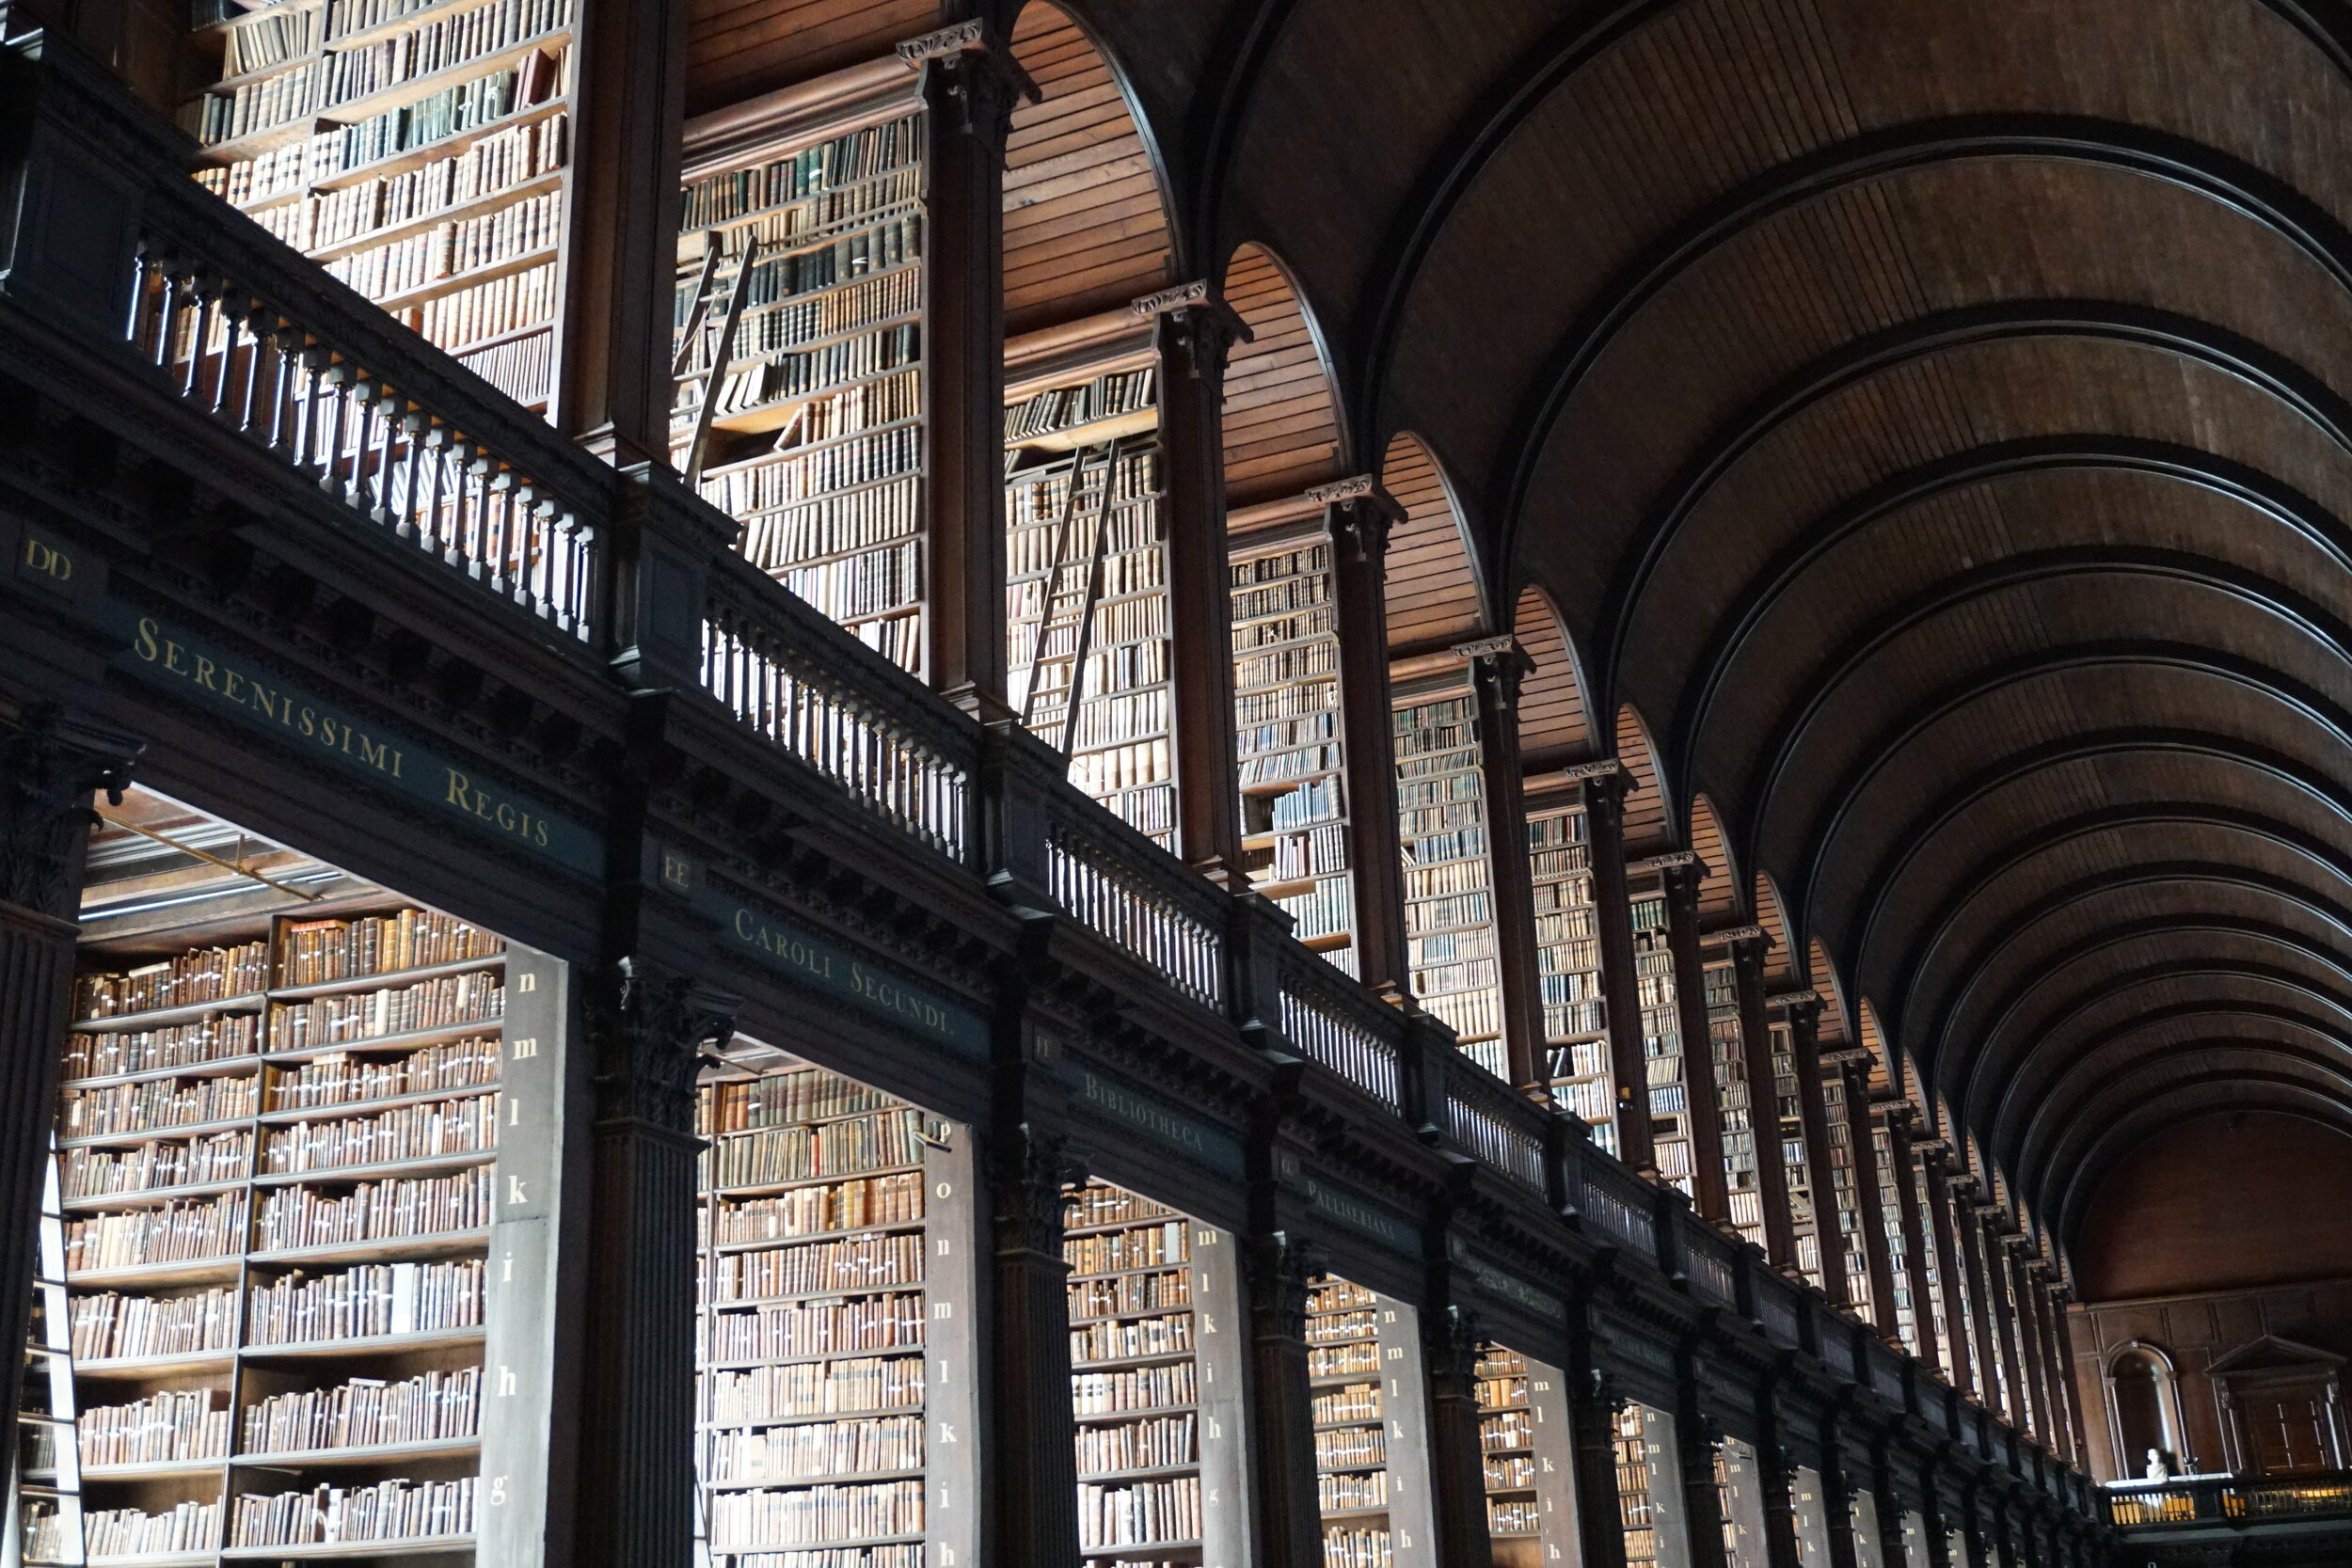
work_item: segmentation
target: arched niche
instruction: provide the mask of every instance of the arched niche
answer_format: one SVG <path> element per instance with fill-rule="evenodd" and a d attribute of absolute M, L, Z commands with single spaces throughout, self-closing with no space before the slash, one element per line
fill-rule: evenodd
<path fill-rule="evenodd" d="M 1868 997 L 1863 997 L 1856 1004 L 1856 1022 L 1859 1043 L 1871 1053 L 1867 1064 L 1869 1087 L 1873 1100 L 1900 1092 L 1902 1086 L 1899 1080 L 1894 1054 L 1890 1051 L 1874 1005 Z"/>
<path fill-rule="evenodd" d="M 1769 990 L 1790 990 L 1798 970 L 1796 951 L 1784 900 L 1772 877 L 1759 870 L 1754 878 L 1753 905 L 1755 922 L 1763 928 L 1770 940 L 1764 964 L 1764 980 Z"/>
<path fill-rule="evenodd" d="M 1268 248 L 1255 243 L 1239 245 L 1228 262 L 1222 284 L 1223 297 L 1251 333 L 1231 352 L 1224 383 L 1223 418 L 1224 471 L 1229 509 L 1295 496 L 1308 487 L 1348 475 L 1353 466 L 1327 352 L 1319 327 L 1284 265 Z"/>
<path fill-rule="evenodd" d="M 1672 820 L 1661 766 L 1649 728 L 1633 706 L 1620 707 L 1615 723 L 1615 754 L 1626 772 L 1627 786 L 1623 808 L 1623 836 L 1629 860 L 1672 848 Z"/>
<path fill-rule="evenodd" d="M 1404 519 L 1391 530 L 1386 560 L 1385 604 L 1390 657 L 1439 652 L 1457 642 L 1487 635 L 1494 623 L 1454 485 L 1437 458 L 1417 436 L 1404 432 L 1391 439 L 1381 460 L 1380 483 L 1404 512 Z"/>
<path fill-rule="evenodd" d="M 1008 337 L 1121 307 L 1173 282 L 1179 245 L 1160 152 L 1121 76 L 1097 41 L 1070 13 L 1049 0 L 1029 0 L 1012 29 L 1011 52 L 1041 90 L 1041 102 L 1020 101 L 1013 110 L 1004 174 L 1003 289 Z"/>
<path fill-rule="evenodd" d="M 1514 610 L 1513 635 L 1531 665 L 1519 691 L 1518 705 L 1518 745 L 1523 773 L 1531 775 L 1587 760 L 1593 753 L 1593 741 L 1580 665 L 1549 599 L 1532 584 L 1520 592 Z"/>
<path fill-rule="evenodd" d="M 1842 983 L 1822 942 L 1816 936 L 1808 944 L 1807 982 L 1821 999 L 1816 1037 L 1824 1050 L 1843 1048 L 1853 1039 L 1851 1018 Z"/>
<path fill-rule="evenodd" d="M 1741 895 L 1742 883 L 1720 813 L 1703 793 L 1693 799 L 1684 842 L 1698 857 L 1703 872 L 1697 890 L 1698 914 L 1703 927 L 1739 923 L 1743 910 Z"/>
<path fill-rule="evenodd" d="M 2103 1365 L 2103 1392 L 2110 1447 L 2120 1480 L 2153 1478 L 2152 1467 L 2160 1466 L 2165 1475 L 2182 1474 L 2186 1445 L 2183 1433 L 2177 1380 L 2171 1357 L 2156 1345 L 2135 1339 L 2108 1350 Z"/>

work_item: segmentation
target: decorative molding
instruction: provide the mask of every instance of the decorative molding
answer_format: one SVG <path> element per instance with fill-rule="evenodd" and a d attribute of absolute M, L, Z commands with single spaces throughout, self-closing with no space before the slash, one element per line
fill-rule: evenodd
<path fill-rule="evenodd" d="M 1295 1239 L 1289 1231 L 1277 1230 L 1254 1242 L 1248 1286 L 1261 1333 L 1269 1332 L 1281 1338 L 1303 1342 L 1306 1335 L 1307 1310 L 1312 1279 L 1326 1272 L 1325 1255 L 1316 1243 Z"/>
<path fill-rule="evenodd" d="M 1772 941 L 1770 934 L 1761 925 L 1751 924 L 1701 932 L 1699 939 L 1702 946 L 1724 945 L 1744 941 L 1761 941 L 1769 944 Z"/>
<path fill-rule="evenodd" d="M 653 977 L 642 973 L 636 959 L 623 958 L 591 1004 L 596 1051 L 597 1120 L 637 1121 L 688 1137 L 693 1132 L 693 1093 L 705 1044 L 723 1044 L 733 1036 L 740 998 L 689 975 Z"/>
<path fill-rule="evenodd" d="M 1132 300 L 1128 308 L 1131 314 L 1139 319 L 1147 319 L 1164 312 L 1208 302 L 1211 298 L 1211 285 L 1203 278 L 1176 285 Z"/>
<path fill-rule="evenodd" d="M 1308 487 L 1302 494 L 1311 500 L 1325 504 L 1380 494 L 1376 479 L 1371 474 L 1362 474 Z"/>
<path fill-rule="evenodd" d="M 1819 991 L 1810 988 L 1772 994 L 1765 999 L 1768 1007 L 1789 1007 L 1820 1003 L 1822 999 Z"/>
<path fill-rule="evenodd" d="M 1454 644 L 1447 650 L 1452 654 L 1466 660 L 1491 658 L 1508 652 L 1516 652 L 1518 646 L 1514 636 L 1504 634 Z"/>
<path fill-rule="evenodd" d="M 86 833 L 98 819 L 87 803 L 94 791 L 104 789 L 111 803 L 119 805 L 131 767 L 144 743 L 72 722 L 60 704 L 42 702 L 26 705 L 15 725 L 0 729 L 0 900 L 61 921 L 74 918 L 75 888 Z"/>
<path fill-rule="evenodd" d="M 1088 1176 L 1084 1165 L 1070 1155 L 1065 1135 L 1041 1133 L 1029 1123 L 1024 1121 L 996 1159 L 993 1182 L 997 1252 L 1025 1251 L 1061 1259 L 1064 1235 L 1064 1198 L 1069 1190 L 1083 1185 Z"/>
<path fill-rule="evenodd" d="M 1700 867 L 1702 863 L 1694 850 L 1677 850 L 1647 857 L 1628 863 L 1626 869 L 1629 875 L 1661 873 L 1669 870 Z"/>
<path fill-rule="evenodd" d="M 978 20 L 971 20 L 898 42 L 895 47 L 898 56 L 912 66 L 968 51 L 991 48 L 984 23 Z"/>
<path fill-rule="evenodd" d="M 1558 775 L 1564 782 L 1574 784 L 1595 779 L 1624 776 L 1624 765 L 1617 758 L 1602 758 L 1595 761 L 1568 766 L 1558 770 Z"/>

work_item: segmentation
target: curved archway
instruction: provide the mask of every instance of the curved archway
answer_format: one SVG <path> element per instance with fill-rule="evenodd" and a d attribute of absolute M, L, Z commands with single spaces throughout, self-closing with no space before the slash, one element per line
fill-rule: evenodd
<path fill-rule="evenodd" d="M 1581 666 L 1549 597 L 1537 587 L 1530 584 L 1518 595 L 1513 617 L 1512 635 L 1530 663 L 1518 698 L 1518 736 L 1522 770 L 1531 777 L 1551 768 L 1585 760 L 1593 754 L 1594 743 Z"/>
<path fill-rule="evenodd" d="M 1442 651 L 1455 642 L 1486 635 L 1495 623 L 1469 524 L 1449 474 L 1421 437 L 1408 432 L 1394 436 L 1384 452 L 1380 472 L 1381 484 L 1405 513 L 1390 536 L 1384 580 L 1389 649 L 1391 658 Z"/>
<path fill-rule="evenodd" d="M 1232 346 L 1223 385 L 1223 461 L 1228 507 L 1233 510 L 1286 497 L 1353 472 L 1352 451 L 1324 334 L 1290 271 L 1267 245 L 1246 242 L 1227 260 L 1220 293 L 1249 331 L 1250 338 Z"/>

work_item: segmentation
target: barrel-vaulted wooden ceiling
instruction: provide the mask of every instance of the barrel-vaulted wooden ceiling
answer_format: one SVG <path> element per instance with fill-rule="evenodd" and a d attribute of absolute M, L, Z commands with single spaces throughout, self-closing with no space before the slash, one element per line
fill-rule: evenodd
<path fill-rule="evenodd" d="M 1172 274 L 1217 277 L 1244 245 L 1248 291 L 1288 280 L 1333 370 L 1341 451 L 1399 454 L 1412 484 L 1457 508 L 1480 589 L 1411 600 L 1437 636 L 1454 600 L 1511 623 L 1549 600 L 1583 685 L 1573 699 L 1590 745 L 1646 735 L 1670 842 L 1691 843 L 1693 802 L 1731 863 L 1723 912 L 1794 934 L 1774 958 L 1786 980 L 1839 980 L 1846 1025 L 1900 1045 L 2033 1211 L 2065 1227 L 2098 1174 L 2156 1126 L 2204 1111 L 2271 1106 L 2352 1128 L 2352 415 L 2338 388 L 2352 384 L 2352 3 L 2312 0 L 1067 0 L 1122 82 L 1167 185 Z"/>

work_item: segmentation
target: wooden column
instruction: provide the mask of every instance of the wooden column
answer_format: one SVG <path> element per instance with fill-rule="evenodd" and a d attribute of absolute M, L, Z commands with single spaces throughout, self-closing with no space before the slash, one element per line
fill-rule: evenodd
<path fill-rule="evenodd" d="M 1629 783 L 1621 768 L 1583 778 L 1597 941 L 1613 1083 L 1618 1158 L 1630 1168 L 1655 1173 L 1655 1157 L 1647 1087 L 1647 1069 L 1640 1022 L 1639 989 L 1633 947 L 1623 838 L 1623 800 Z"/>
<path fill-rule="evenodd" d="M 1804 990 L 1774 1001 L 1787 1007 L 1812 1194 L 1822 1288 L 1831 1300 L 1842 1305 L 1849 1303 L 1840 1212 L 1836 1197 L 1818 1036 L 1820 1003 L 1817 993 Z"/>
<path fill-rule="evenodd" d="M 1383 562 L 1390 532 L 1402 511 L 1368 476 L 1357 476 L 1305 492 L 1323 504 L 1332 544 L 1335 622 L 1341 644 L 1341 689 L 1351 861 L 1355 886 L 1355 943 L 1361 984 L 1393 1003 L 1410 996 L 1388 673 Z"/>
<path fill-rule="evenodd" d="M 1851 1058 L 1839 1064 L 1844 1079 L 1844 1106 L 1848 1134 L 1853 1153 L 1853 1170 L 1874 1319 L 1883 1336 L 1893 1340 L 1899 1340 L 1891 1257 L 1888 1248 L 1873 1114 L 1869 1098 L 1868 1067 L 1866 1059 Z"/>
<path fill-rule="evenodd" d="M 1225 372 L 1232 344 L 1250 332 L 1205 282 L 1195 281 L 1132 302 L 1135 314 L 1151 319 L 1158 369 L 1165 492 L 1177 798 L 1175 848 L 1181 859 L 1226 886 L 1244 891 L 1239 812 L 1222 425 Z"/>
<path fill-rule="evenodd" d="M 1730 944 L 1756 1150 L 1758 1190 L 1769 1260 L 1783 1271 L 1795 1267 L 1796 1248 L 1782 1143 L 1780 1112 L 1763 983 L 1763 967 L 1769 938 L 1759 934 L 1733 939 Z"/>
<path fill-rule="evenodd" d="M 2049 1338 L 2054 1365 L 2059 1369 L 2058 1383 L 2068 1426 L 2068 1452 L 2077 1466 L 2088 1465 L 2087 1428 L 2073 1350 L 2066 1291 L 2054 1282 L 2049 1297 L 2050 1316 Z"/>
<path fill-rule="evenodd" d="M 1704 1218 L 1728 1224 L 1727 1180 L 1723 1148 L 1723 1124 L 1711 1037 L 1707 1013 L 1697 901 L 1698 886 L 1704 873 L 1696 856 L 1686 851 L 1661 868 L 1665 898 L 1669 946 L 1676 990 L 1677 1023 L 1683 1041 L 1687 1114 L 1691 1128 L 1694 1207 Z"/>
<path fill-rule="evenodd" d="M 1929 1283 L 1929 1239 L 1921 1218 L 1910 1127 L 1911 1110 L 1907 1101 L 1891 1104 L 1886 1112 L 1893 1168 L 1897 1178 L 1899 1218 L 1905 1245 L 1905 1259 L 1912 1299 L 1918 1357 L 1931 1368 L 1940 1365 L 1933 1322 L 1934 1308 Z"/>
<path fill-rule="evenodd" d="M 2035 1312 L 2034 1284 L 2026 1259 L 2020 1250 L 2010 1249 L 2006 1261 L 2011 1287 L 2014 1334 L 2023 1369 L 2025 1395 L 2023 1418 L 2026 1431 L 2048 1447 L 2055 1448 L 2042 1341 Z"/>
<path fill-rule="evenodd" d="M 1578 1533 L 1582 1568 L 1626 1568 L 1627 1557 L 1614 1453 L 1613 1422 L 1623 1402 L 1611 1377 L 1591 1360 L 1588 1336 L 1582 1339 L 1581 1374 L 1570 1378 L 1570 1402 Z M 1301 1559 L 1303 1564 L 1321 1560 Z"/>
<path fill-rule="evenodd" d="M 2008 1399 L 2002 1413 L 2012 1425 L 2024 1427 L 2031 1422 L 2030 1369 L 2025 1364 L 2022 1338 L 2018 1331 L 2016 1309 L 2011 1291 L 2014 1288 L 2013 1259 L 2005 1236 L 1995 1227 L 1997 1212 L 1988 1210 L 1979 1215 L 1980 1239 L 1991 1300 L 1991 1313 L 1999 1354 L 2008 1370 Z"/>
<path fill-rule="evenodd" d="M 1438 1546 L 1436 1560 L 1439 1568 L 1491 1568 L 1493 1558 L 1486 1518 L 1476 1370 L 1480 1332 L 1475 1315 L 1456 1306 L 1421 1313 L 1429 1401 L 1430 1459 Z"/>
<path fill-rule="evenodd" d="M 1250 1360 L 1249 1407 L 1252 1442 L 1255 1561 L 1311 1564 L 1321 1561 L 1321 1527 L 1312 1432 L 1312 1397 L 1305 1322 L 1310 1280 L 1324 1270 L 1315 1250 L 1279 1229 L 1257 1236 L 1249 1248 L 1248 1292 Z"/>
<path fill-rule="evenodd" d="M 1086 1174 L 1066 1156 L 1064 1141 L 1021 1123 L 991 1140 L 988 1175 L 993 1212 L 993 1261 L 987 1340 L 990 1444 L 984 1467 L 989 1522 L 983 1532 L 983 1560 L 1053 1568 L 1077 1568 L 1076 1470 L 1072 1407 L 1067 1292 L 1070 1269 L 1063 1253 L 1065 1196 Z"/>
<path fill-rule="evenodd" d="M 1533 662 L 1507 636 L 1464 646 L 1470 655 L 1477 704 L 1482 764 L 1486 781 L 1494 909 L 1509 1081 L 1545 1100 L 1542 1071 L 1543 1029 L 1524 800 L 1518 752 L 1517 704 L 1521 684 Z"/>
<path fill-rule="evenodd" d="M 1853 1515 L 1858 1490 L 1846 1470 L 1845 1451 L 1838 1440 L 1833 1417 L 1825 1444 L 1825 1467 L 1821 1473 L 1822 1499 L 1830 1568 L 1860 1568 Z"/>
<path fill-rule="evenodd" d="M 623 958 L 604 979 L 590 1007 L 596 1097 L 589 1238 L 591 1279 L 585 1336 L 584 1413 L 577 1534 L 580 1557 L 595 1568 L 688 1568 L 694 1532 L 695 1237 L 699 1141 L 694 1131 L 694 1085 L 703 1044 L 730 1037 L 737 999 L 691 979 Z"/>
<path fill-rule="evenodd" d="M 1015 96 L 1036 91 L 995 35 L 979 21 L 967 21 L 899 45 L 898 55 L 920 69 L 929 123 L 926 287 L 929 293 L 924 382 L 930 525 L 929 637 L 924 667 L 934 689 L 983 721 L 1008 718 L 1005 608 L 1006 549 L 1002 480 L 1003 428 L 1002 190 L 1005 150 Z"/>
<path fill-rule="evenodd" d="M 1804 1568 L 1797 1530 L 1794 1496 L 1795 1465 L 1788 1454 L 1775 1385 L 1767 1383 L 1759 1399 L 1758 1481 L 1764 1524 L 1766 1568 Z"/>
<path fill-rule="evenodd" d="M 1927 1178 L 1930 1216 L 1943 1293 L 1946 1338 L 1951 1355 L 1950 1378 L 1954 1386 L 1966 1393 L 1977 1390 L 1978 1368 L 1971 1351 L 1968 1322 L 1960 1299 L 1960 1286 L 1963 1276 L 1954 1218 L 1954 1200 L 1946 1168 L 1947 1149 L 1940 1142 L 1924 1149 L 1923 1167 Z"/>
<path fill-rule="evenodd" d="M 667 462 L 686 54 L 686 10 L 665 0 L 582 0 L 577 29 L 572 150 L 556 383 L 549 413 L 557 427 L 618 464 Z"/>
<path fill-rule="evenodd" d="M 1694 1350 L 1687 1345 L 1677 1357 L 1677 1402 L 1675 1415 L 1679 1474 L 1675 1478 L 1687 1528 L 1687 1548 L 1691 1568 L 1728 1568 L 1721 1523 L 1724 1508 L 1723 1491 L 1716 1479 L 1715 1463 L 1724 1438 L 1720 1424 L 1707 1409 Z"/>
<path fill-rule="evenodd" d="M 13 1427 L 24 1368 L 39 1217 L 71 1003 L 82 878 L 94 791 L 103 787 L 118 803 L 139 742 L 72 721 L 58 705 L 30 705 L 0 723 L 0 1343 L 8 1347 L 0 1381 L 1 1408 Z M 13 1431 L 0 1459 L 0 1495 L 5 1495 L 19 1453 Z"/>
<path fill-rule="evenodd" d="M 1978 1368 L 1976 1395 L 1989 1408 L 1998 1405 L 2001 1362 L 1993 1338 L 1988 1278 L 1983 1253 L 1983 1230 L 1974 1200 L 1975 1181 L 1972 1177 L 1953 1182 L 1955 1232 L 1969 1288 L 1968 1330 L 1971 1338 L 1972 1356 Z"/>

